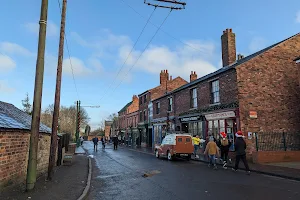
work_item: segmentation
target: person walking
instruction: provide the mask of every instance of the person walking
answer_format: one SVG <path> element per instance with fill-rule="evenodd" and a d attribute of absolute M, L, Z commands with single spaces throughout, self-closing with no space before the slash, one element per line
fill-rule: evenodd
<path fill-rule="evenodd" d="M 118 138 L 117 136 L 116 136 L 113 137 L 114 150 L 117 150 L 118 146 L 118 141 L 119 143 Z"/>
<path fill-rule="evenodd" d="M 220 134 L 221 138 L 218 146 L 219 146 L 221 153 L 221 161 L 223 161 L 223 168 L 226 169 L 227 169 L 228 156 L 230 145 L 231 147 L 231 142 L 228 140 L 227 135 L 225 132 L 221 132 Z"/>
<path fill-rule="evenodd" d="M 207 166 L 211 167 L 211 165 L 213 165 L 213 169 L 217 169 L 216 162 L 216 155 L 217 157 L 219 153 L 217 144 L 215 143 L 214 138 L 212 135 L 209 139 L 209 141 L 206 146 L 205 153 L 204 151 L 205 156 L 207 153 L 209 160 L 209 165 Z"/>
<path fill-rule="evenodd" d="M 83 144 L 84 139 L 83 136 L 80 137 L 81 147 Z"/>
<path fill-rule="evenodd" d="M 194 154 L 195 158 L 199 158 L 199 156 L 197 154 L 198 151 L 200 146 L 200 143 L 204 143 L 206 141 L 204 140 L 199 138 L 199 135 L 194 135 L 192 139 L 194 146 Z"/>
<path fill-rule="evenodd" d="M 101 138 L 102 145 L 102 149 L 105 149 L 105 145 L 106 141 L 104 137 Z"/>
<path fill-rule="evenodd" d="M 235 168 L 234 166 L 233 171 L 237 171 L 238 169 L 240 160 L 242 160 L 246 169 L 248 175 L 250 175 L 250 171 L 246 157 L 246 142 L 244 141 L 244 137 L 242 131 L 238 131 L 235 135 L 236 136 L 235 147 L 236 158 L 235 163 Z"/>
<path fill-rule="evenodd" d="M 93 139 L 94 147 L 94 151 L 97 151 L 98 149 L 97 150 L 98 142 L 99 141 L 97 136 L 96 135 Z"/>

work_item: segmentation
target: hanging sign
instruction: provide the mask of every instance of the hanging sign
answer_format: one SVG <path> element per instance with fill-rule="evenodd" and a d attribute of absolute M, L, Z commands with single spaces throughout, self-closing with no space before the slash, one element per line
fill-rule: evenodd
<path fill-rule="evenodd" d="M 255 111 L 250 111 L 249 114 L 250 118 L 255 118 L 256 120 L 257 116 L 257 112 Z"/>

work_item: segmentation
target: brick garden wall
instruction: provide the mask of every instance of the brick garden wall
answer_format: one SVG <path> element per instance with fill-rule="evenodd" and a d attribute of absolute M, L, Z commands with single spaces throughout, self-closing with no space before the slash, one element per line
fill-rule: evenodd
<path fill-rule="evenodd" d="M 21 182 L 26 180 L 27 168 L 28 161 L 29 147 L 30 133 L 27 131 L 0 131 L 0 185 L 5 186 Z M 49 134 L 40 134 L 38 150 L 37 167 L 37 175 L 39 176 L 44 173 L 47 172 L 49 159 L 50 148 L 50 144 L 51 140 Z"/>

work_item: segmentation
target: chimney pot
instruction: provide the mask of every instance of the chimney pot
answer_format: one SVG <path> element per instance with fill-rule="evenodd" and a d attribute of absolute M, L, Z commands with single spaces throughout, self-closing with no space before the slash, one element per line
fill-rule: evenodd
<path fill-rule="evenodd" d="M 168 73 L 168 70 L 166 70 L 166 73 Z"/>
<path fill-rule="evenodd" d="M 170 76 L 170 80 L 172 80 L 172 76 Z"/>

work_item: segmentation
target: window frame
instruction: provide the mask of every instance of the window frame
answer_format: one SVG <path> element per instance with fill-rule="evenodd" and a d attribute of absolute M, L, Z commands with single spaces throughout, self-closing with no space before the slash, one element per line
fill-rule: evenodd
<path fill-rule="evenodd" d="M 158 102 L 160 101 L 156 102 L 155 106 L 156 108 L 156 114 L 160 114 L 160 102 Z"/>
<path fill-rule="evenodd" d="M 170 97 L 168 99 L 168 112 L 172 112 L 173 108 L 173 99 L 174 98 Z"/>
<path fill-rule="evenodd" d="M 219 79 L 218 79 L 211 81 L 210 87 L 211 89 L 210 88 L 211 98 L 211 102 L 212 104 L 216 104 L 220 103 L 220 83 Z M 218 84 L 215 84 L 216 83 Z"/>
<path fill-rule="evenodd" d="M 197 87 L 193 88 L 191 88 L 190 91 L 190 108 L 193 109 L 197 108 L 198 106 L 198 102 L 197 102 L 198 100 L 197 95 L 198 91 L 197 93 Z M 195 97 L 194 94 L 194 90 L 195 92 Z"/>

